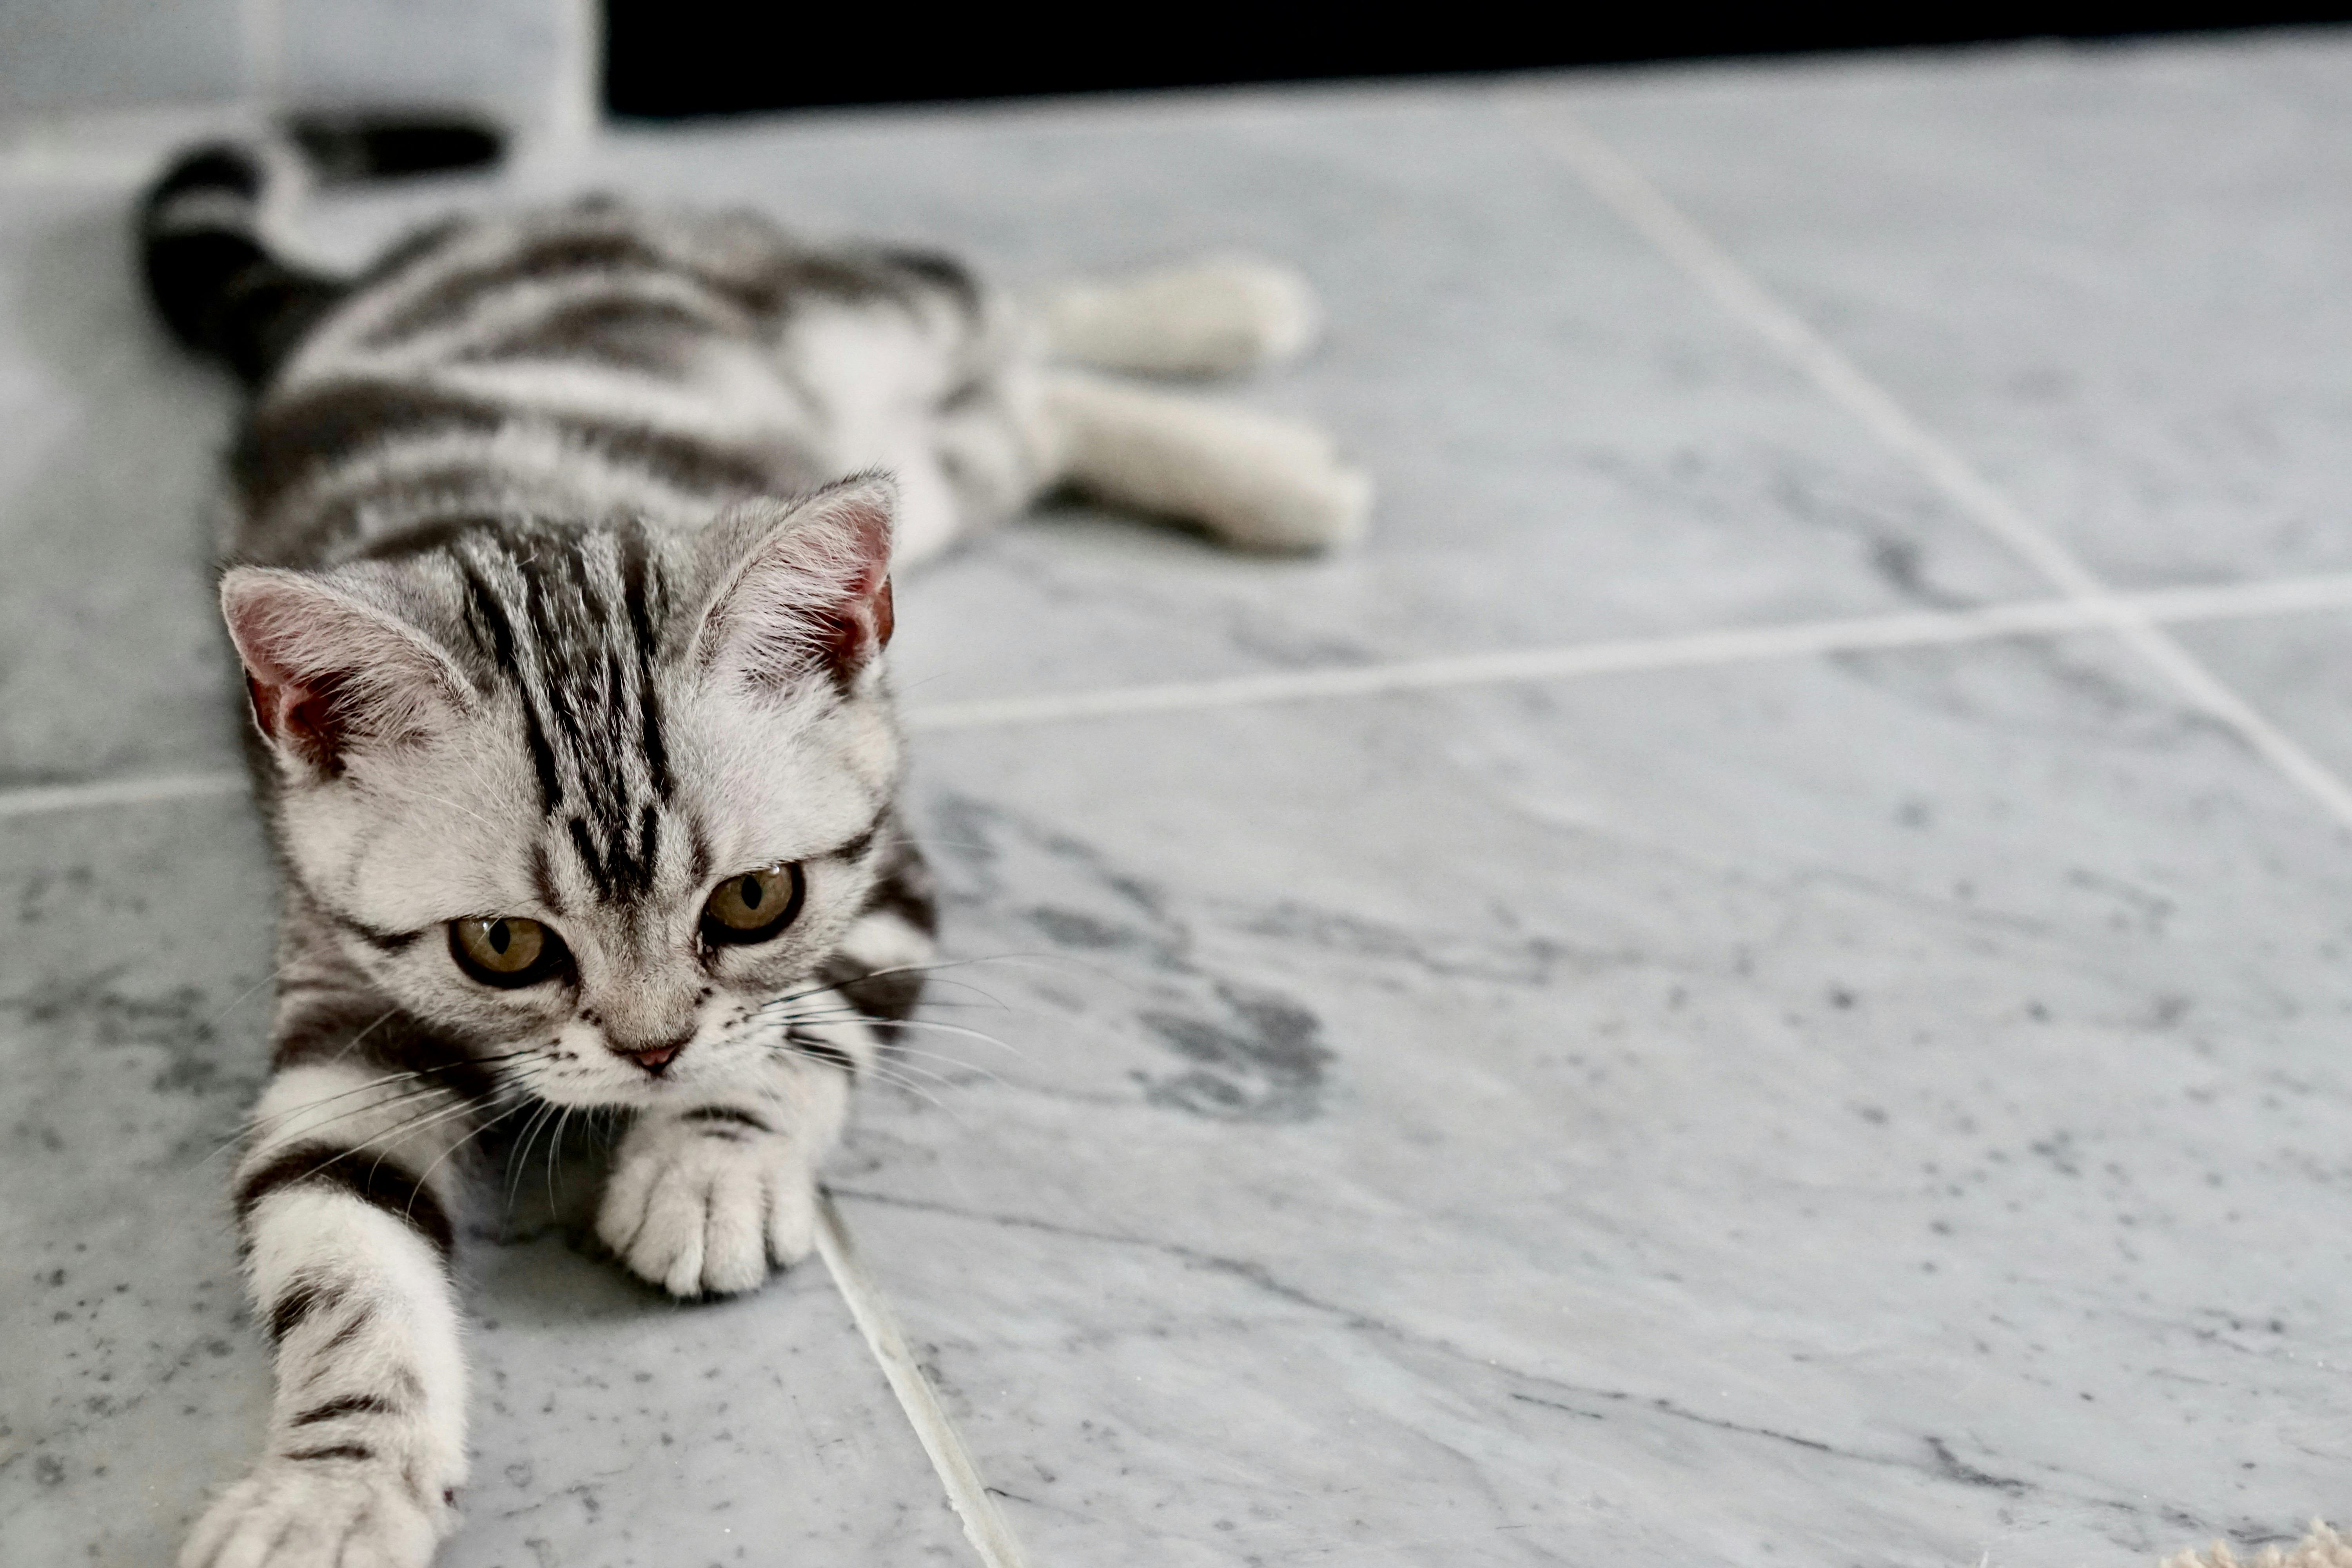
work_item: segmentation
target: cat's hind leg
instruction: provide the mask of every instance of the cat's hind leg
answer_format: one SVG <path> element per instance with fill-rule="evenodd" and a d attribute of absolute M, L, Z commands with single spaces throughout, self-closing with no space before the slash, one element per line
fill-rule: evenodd
<path fill-rule="evenodd" d="M 1073 489 L 1110 504 L 1192 521 L 1234 546 L 1273 552 L 1306 552 L 1341 546 L 1361 536 L 1373 491 L 1369 476 L 1342 461 L 1328 436 L 1302 423 L 1233 405 L 1149 390 L 1074 372 L 1056 372 L 1045 382 L 1043 405 L 1059 447 L 1062 477 Z"/>
<path fill-rule="evenodd" d="M 477 1123 L 469 1097 L 438 1086 L 437 1077 L 331 1058 L 289 1066 L 278 1073 L 257 1111 L 254 1134 L 237 1167 L 233 1189 L 252 1303 L 275 1345 L 277 1382 L 266 1453 L 250 1475 L 224 1492 L 195 1526 L 180 1560 L 183 1568 L 422 1568 L 457 1521 L 453 1497 L 467 1470 L 465 1381 L 449 1258 L 453 1241 L 451 1156 Z"/>
<path fill-rule="evenodd" d="M 1145 374 L 1209 376 L 1235 374 L 1293 357 L 1310 346 L 1321 329 L 1321 311 L 1310 285 L 1293 269 L 1247 258 L 1220 258 L 1118 280 L 1070 284 L 1047 292 L 1037 303 L 1049 356 L 1065 363 Z"/>

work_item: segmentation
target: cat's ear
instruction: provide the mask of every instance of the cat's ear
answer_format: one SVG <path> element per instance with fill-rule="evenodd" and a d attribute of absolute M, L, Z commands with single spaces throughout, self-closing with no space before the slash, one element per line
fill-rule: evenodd
<path fill-rule="evenodd" d="M 820 668 L 845 682 L 871 663 L 890 639 L 894 619 L 888 566 L 896 490 L 888 477 L 868 476 L 838 484 L 787 509 L 772 502 L 731 513 L 709 528 L 699 543 L 714 583 L 692 646 L 698 667 L 756 690 L 777 689 Z"/>
<path fill-rule="evenodd" d="M 225 574 L 221 585 L 222 612 L 245 668 L 256 722 L 281 758 L 331 775 L 354 748 L 415 738 L 446 724 L 464 705 L 465 679 L 421 634 L 399 619 L 320 578 L 277 569 L 237 566 Z"/>

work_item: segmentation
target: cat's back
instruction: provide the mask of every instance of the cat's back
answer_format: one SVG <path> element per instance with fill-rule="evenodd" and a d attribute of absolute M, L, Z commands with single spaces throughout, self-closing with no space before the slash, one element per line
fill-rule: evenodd
<path fill-rule="evenodd" d="M 471 519 L 616 520 L 694 528 L 731 500 L 805 490 L 856 465 L 839 397 L 804 369 L 812 342 L 845 330 L 871 342 L 904 338 L 912 353 L 939 334 L 934 318 L 977 308 L 961 272 L 924 258 L 809 249 L 750 213 L 666 213 L 600 197 L 553 208 L 445 224 L 394 249 L 316 323 L 258 397 L 230 460 L 229 549 L 241 560 L 313 566 L 396 549 L 404 533 Z"/>

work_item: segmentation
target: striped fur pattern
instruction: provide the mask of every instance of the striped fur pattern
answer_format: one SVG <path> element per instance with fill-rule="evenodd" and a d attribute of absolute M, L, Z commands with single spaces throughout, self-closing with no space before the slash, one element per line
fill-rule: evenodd
<path fill-rule="evenodd" d="M 1068 482 L 1188 516 L 1255 544 L 1328 542 L 1361 515 L 1361 482 L 1299 428 L 1053 367 L 1042 327 L 941 258 L 882 249 L 812 249 L 749 215 L 656 215 L 605 200 L 434 229 L 348 282 L 285 265 L 265 237 L 266 161 L 228 147 L 187 159 L 157 187 L 143 219 L 147 270 L 161 314 L 188 344 L 225 360 L 256 393 L 228 464 L 222 608 L 249 680 L 255 771 L 286 876 L 274 1068 L 232 1183 L 254 1306 L 276 1349 L 278 1391 L 264 1459 L 197 1524 L 184 1568 L 425 1563 L 451 1528 L 467 1466 L 465 1380 L 450 1266 L 488 1132 L 578 1111 L 623 1116 L 597 1228 L 625 1267 L 681 1298 L 744 1290 L 812 1247 L 815 1181 L 883 1025 L 914 1006 L 934 924 L 923 865 L 896 816 L 902 753 L 885 670 L 891 572 Z M 1115 288 L 1061 312 L 1103 358 L 1228 368 L 1255 342 L 1287 344 L 1307 305 L 1245 267 L 1148 279 L 1127 322 Z M 713 924 L 723 897 L 774 897 L 786 913 L 751 940 Z"/>

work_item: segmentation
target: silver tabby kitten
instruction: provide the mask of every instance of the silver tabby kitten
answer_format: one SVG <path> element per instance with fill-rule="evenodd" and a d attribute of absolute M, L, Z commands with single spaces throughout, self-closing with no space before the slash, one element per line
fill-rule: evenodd
<path fill-rule="evenodd" d="M 257 395 L 230 459 L 223 611 L 249 682 L 257 780 L 286 878 L 273 1068 L 233 1180 L 252 1300 L 276 1346 L 278 1392 L 264 1459 L 199 1522 L 182 1560 L 188 1568 L 425 1563 L 451 1528 L 467 1460 L 464 1369 L 449 1262 L 478 1131 L 562 1108 L 625 1111 L 596 1228 L 625 1266 L 681 1297 L 748 1289 L 812 1248 L 816 1171 L 842 1131 L 853 1080 L 878 1049 L 871 1023 L 912 1007 L 933 924 L 921 863 L 894 815 L 902 753 L 881 658 L 892 628 L 890 571 L 1065 484 L 1195 521 L 1241 543 L 1293 548 L 1331 542 L 1361 521 L 1365 484 L 1299 426 L 1049 368 L 1051 357 L 1160 371 L 1236 369 L 1304 336 L 1306 299 L 1284 275 L 1238 263 L 1060 295 L 1026 312 L 982 291 L 953 263 L 887 250 L 810 249 L 753 216 L 652 215 L 608 201 L 434 229 L 348 281 L 280 261 L 260 232 L 274 153 L 220 147 L 184 159 L 150 196 L 142 228 L 151 292 L 182 339 L 228 362 Z"/>

